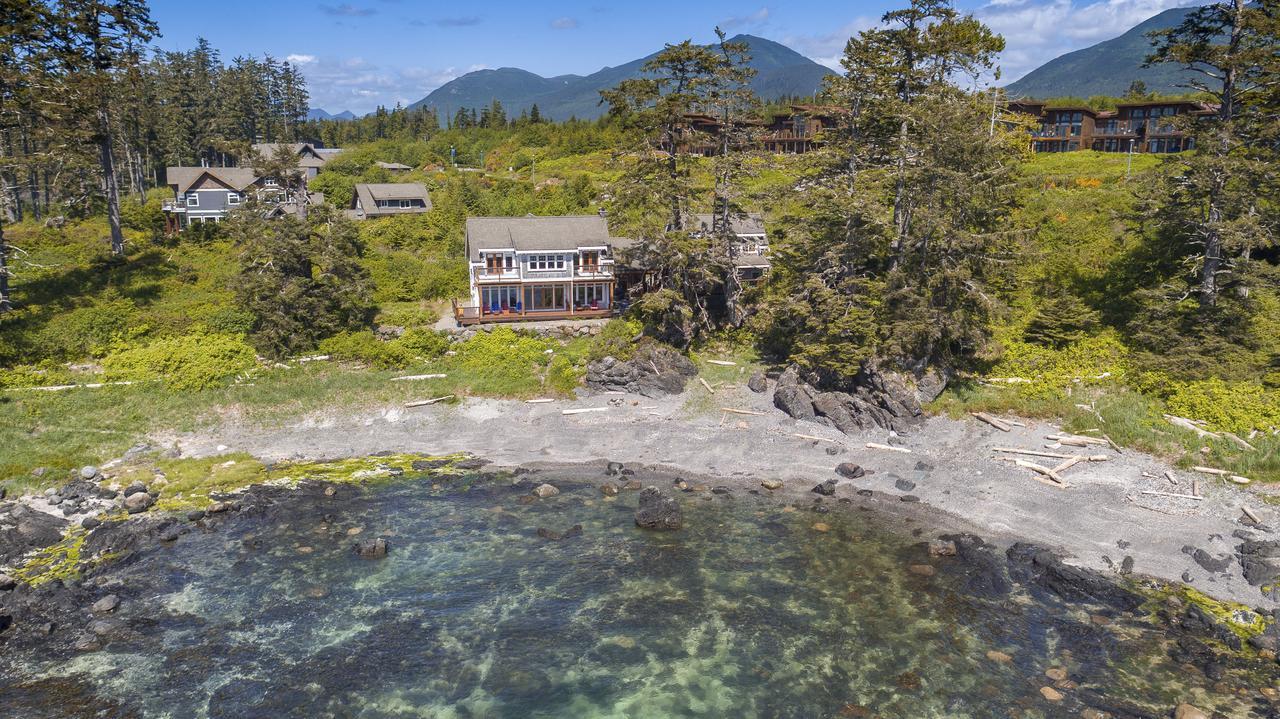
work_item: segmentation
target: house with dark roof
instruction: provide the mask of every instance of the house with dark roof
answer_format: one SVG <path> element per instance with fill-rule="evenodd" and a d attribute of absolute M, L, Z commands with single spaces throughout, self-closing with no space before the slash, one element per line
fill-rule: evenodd
<path fill-rule="evenodd" d="M 362 183 L 355 185 L 351 203 L 347 210 L 348 216 L 361 220 L 371 218 L 404 214 L 415 214 L 429 212 L 433 207 L 426 187 L 420 183 Z"/>
<path fill-rule="evenodd" d="M 631 245 L 630 240 L 611 236 L 605 218 L 597 215 L 554 217 L 475 217 L 467 219 L 465 239 L 469 273 L 470 297 L 467 305 L 454 304 L 456 320 L 462 325 L 490 322 L 607 317 L 614 314 L 620 292 L 616 253 Z"/>
<path fill-rule="evenodd" d="M 242 205 L 252 196 L 266 201 L 277 200 L 283 193 L 272 179 L 261 177 L 254 169 L 235 167 L 167 167 L 166 182 L 174 193 L 174 199 L 162 204 L 166 219 L 166 227 L 169 232 L 176 232 L 195 222 L 221 221 L 232 210 Z"/>
<path fill-rule="evenodd" d="M 736 269 L 740 281 L 746 284 L 752 284 L 760 280 L 771 268 L 768 239 L 763 220 L 759 214 L 751 213 L 730 218 L 730 229 L 735 239 L 730 254 L 730 259 Z M 715 219 L 709 214 L 699 214 L 694 217 L 694 232 L 700 234 L 711 234 Z"/>

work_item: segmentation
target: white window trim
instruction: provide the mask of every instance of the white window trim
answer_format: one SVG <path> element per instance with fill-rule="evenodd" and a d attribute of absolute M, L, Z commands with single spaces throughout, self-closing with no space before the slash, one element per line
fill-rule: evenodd
<path fill-rule="evenodd" d="M 241 204 L 241 197 L 239 193 L 233 192 L 228 192 L 227 197 L 227 206 L 237 206 Z"/>
<path fill-rule="evenodd" d="M 186 207 L 199 207 L 199 198 L 198 194 L 192 193 L 188 193 L 185 198 L 186 202 Z"/>

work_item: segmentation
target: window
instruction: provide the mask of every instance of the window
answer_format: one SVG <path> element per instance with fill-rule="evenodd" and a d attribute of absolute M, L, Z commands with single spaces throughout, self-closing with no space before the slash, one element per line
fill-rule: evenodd
<path fill-rule="evenodd" d="M 186 207 L 199 207 L 199 198 L 197 193 L 188 193 L 186 197 Z"/>
<path fill-rule="evenodd" d="M 523 305 L 525 310 L 553 310 L 565 308 L 565 285 L 534 285 L 524 287 L 524 301 Z"/>
<path fill-rule="evenodd" d="M 413 204 L 412 200 L 403 199 L 399 201 L 399 207 L 402 209 L 407 209 L 412 208 Z"/>
<path fill-rule="evenodd" d="M 490 273 L 497 273 L 501 271 L 502 267 L 502 256 L 498 254 L 493 254 L 491 253 L 486 255 L 486 270 Z"/>
<path fill-rule="evenodd" d="M 593 272 L 598 271 L 600 253 L 596 251 L 585 251 L 581 253 L 580 260 L 581 268 L 585 271 Z"/>
<path fill-rule="evenodd" d="M 264 185 L 267 187 L 277 187 L 278 183 L 277 179 L 272 177 L 264 178 Z"/>
<path fill-rule="evenodd" d="M 577 309 L 585 308 L 600 309 L 609 307 L 608 296 L 608 284 L 602 283 L 574 285 L 574 304 Z"/>
<path fill-rule="evenodd" d="M 230 206 L 238 206 L 241 202 L 241 197 L 238 193 L 232 192 L 227 193 L 227 204 Z"/>
<path fill-rule="evenodd" d="M 520 302 L 520 291 L 518 287 L 512 286 L 481 288 L 482 312 L 489 314 L 507 312 L 516 312 L 524 309 Z"/>
<path fill-rule="evenodd" d="M 529 267 L 533 270 L 547 270 L 564 269 L 565 265 L 565 260 L 563 255 L 531 255 L 529 262 Z"/>

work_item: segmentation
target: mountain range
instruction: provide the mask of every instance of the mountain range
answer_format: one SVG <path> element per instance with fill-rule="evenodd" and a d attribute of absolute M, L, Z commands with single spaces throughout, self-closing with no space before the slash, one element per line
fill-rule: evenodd
<path fill-rule="evenodd" d="M 1181 23 L 1195 8 L 1173 8 L 1160 13 L 1140 23 L 1118 37 L 1062 55 L 1042 65 L 1006 87 L 1011 96 L 1043 99 L 1068 96 L 1086 98 L 1095 95 L 1123 96 L 1135 80 L 1142 81 L 1149 92 L 1168 94 L 1182 94 L 1189 91 L 1183 86 L 1194 74 L 1174 64 L 1162 64 L 1144 68 L 1143 63 L 1153 48 L 1148 32 L 1171 28 Z"/>
<path fill-rule="evenodd" d="M 643 66 L 654 54 L 614 67 L 607 67 L 588 75 L 564 75 L 548 78 L 517 68 L 486 69 L 465 74 L 445 84 L 410 106 L 433 108 L 442 120 L 452 117 L 460 107 L 480 109 L 495 99 L 501 102 L 508 115 L 517 115 L 537 104 L 541 116 L 556 120 L 565 120 L 570 118 L 593 119 L 607 111 L 607 106 L 601 105 L 599 91 L 616 86 L 620 81 L 641 76 Z M 746 43 L 751 57 L 750 64 L 757 72 L 750 85 L 761 99 L 771 100 L 787 96 L 811 96 L 820 89 L 823 78 L 834 73 L 829 69 L 777 42 L 750 35 L 738 35 L 730 40 Z"/>
<path fill-rule="evenodd" d="M 1068 96 L 1085 98 L 1095 95 L 1123 96 L 1135 80 L 1142 81 L 1150 93 L 1181 94 L 1193 73 L 1172 64 L 1142 67 L 1152 48 L 1149 32 L 1178 26 L 1194 8 L 1174 8 L 1160 13 L 1136 25 L 1118 37 L 1056 57 L 1005 87 L 1011 96 L 1043 99 Z M 547 78 L 519 68 L 508 67 L 470 72 L 443 85 L 409 107 L 432 107 L 443 122 L 453 116 L 460 107 L 480 109 L 497 99 L 511 116 L 537 105 L 542 116 L 555 120 L 598 118 L 608 109 L 599 103 L 599 91 L 616 86 L 620 81 L 642 76 L 642 67 L 656 53 L 615 67 L 607 67 L 586 76 L 570 74 Z M 789 96 L 805 97 L 817 93 L 825 76 L 835 74 L 829 69 L 775 41 L 749 35 L 737 35 L 732 40 L 747 43 L 751 57 L 750 65 L 758 72 L 750 85 L 764 101 Z M 308 119 L 352 120 L 356 115 L 348 111 L 332 114 L 317 108 L 309 111 Z"/>

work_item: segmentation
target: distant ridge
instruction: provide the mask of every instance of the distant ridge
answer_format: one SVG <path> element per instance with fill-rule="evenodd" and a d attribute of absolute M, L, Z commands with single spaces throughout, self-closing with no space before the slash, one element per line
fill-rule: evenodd
<path fill-rule="evenodd" d="M 355 119 L 356 115 L 350 111 L 343 111 L 336 114 L 331 114 L 323 109 L 317 108 L 311 108 L 306 115 L 306 120 L 338 120 L 342 121 Z"/>
<path fill-rule="evenodd" d="M 445 84 L 411 106 L 434 108 L 443 123 L 461 107 L 481 109 L 497 98 L 509 115 L 517 115 L 537 104 L 541 115 L 554 120 L 565 120 L 570 118 L 593 119 L 605 113 L 608 107 L 599 104 L 599 90 L 613 87 L 622 80 L 641 76 L 640 69 L 653 55 L 615 67 L 607 67 L 587 76 L 567 75 L 548 78 L 518 68 L 472 71 Z M 752 57 L 750 65 L 758 71 L 751 86 L 763 99 L 770 100 L 786 96 L 810 96 L 820 89 L 823 78 L 834 72 L 777 42 L 749 35 L 738 35 L 731 40 L 746 42 Z"/>
<path fill-rule="evenodd" d="M 1135 80 L 1142 80 L 1149 92 L 1165 94 L 1180 94 L 1190 92 L 1183 85 L 1194 75 L 1174 64 L 1162 64 L 1147 68 L 1141 66 L 1152 49 L 1148 32 L 1171 28 L 1180 24 L 1195 8 L 1174 8 L 1160 13 L 1140 23 L 1118 37 L 1058 57 L 1044 64 L 1005 88 L 1012 97 L 1046 98 L 1070 96 L 1086 98 L 1096 95 L 1123 96 Z"/>

